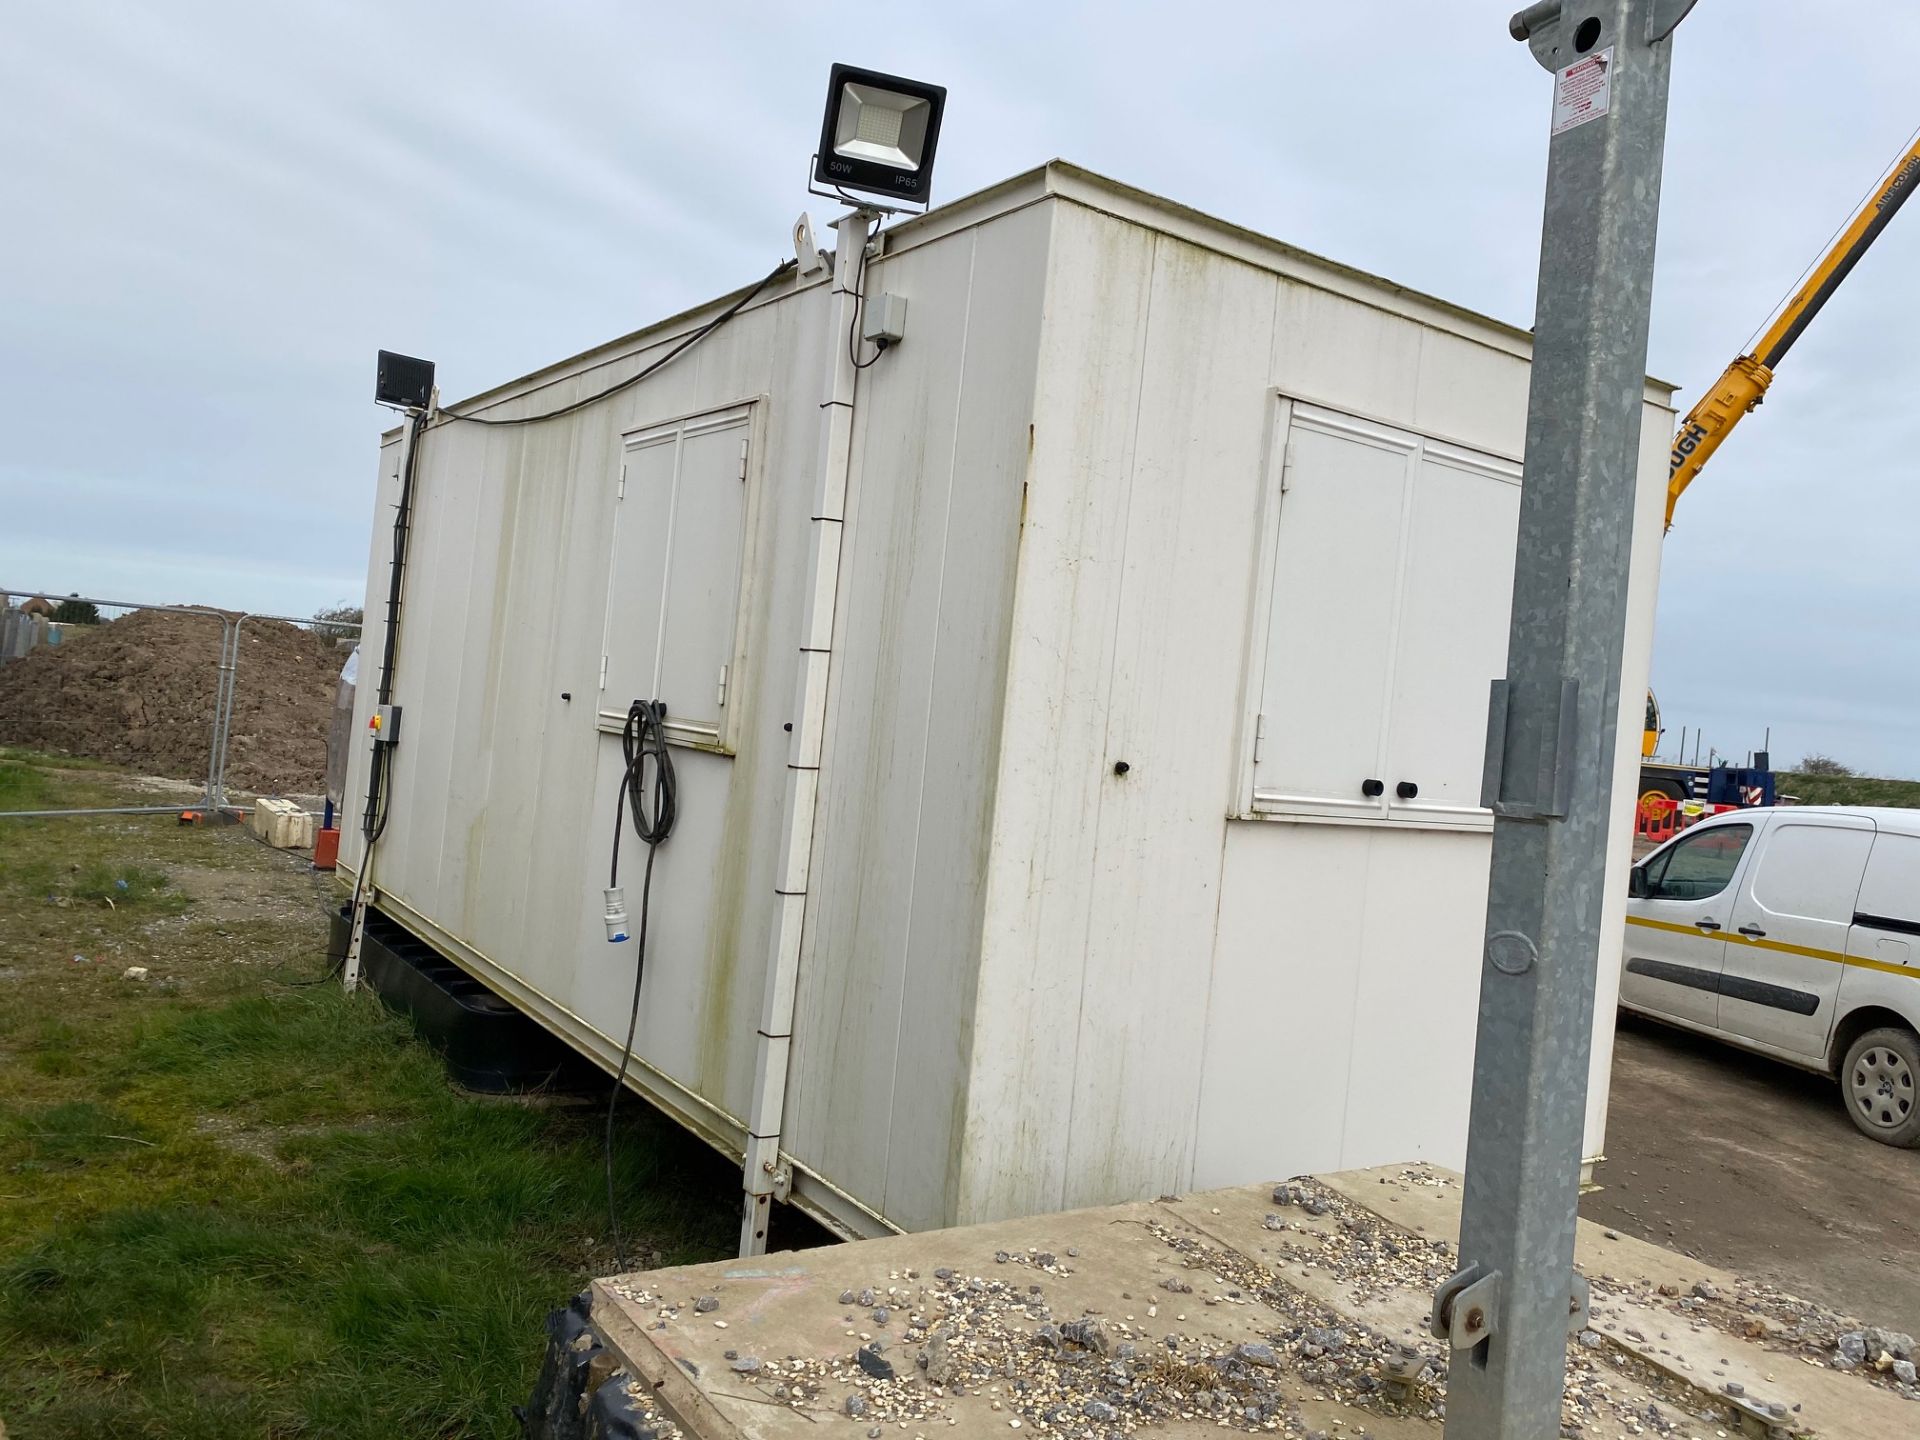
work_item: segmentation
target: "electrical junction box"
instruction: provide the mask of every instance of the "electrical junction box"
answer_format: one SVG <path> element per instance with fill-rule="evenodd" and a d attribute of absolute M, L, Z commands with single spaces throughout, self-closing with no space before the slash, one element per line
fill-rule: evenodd
<path fill-rule="evenodd" d="M 884 345 L 892 345 L 904 338 L 907 298 L 900 295 L 886 293 L 870 298 L 865 302 L 863 312 L 863 336 L 867 341 Z"/>
<path fill-rule="evenodd" d="M 403 707 L 391 704 L 377 706 L 369 721 L 370 736 L 375 745 L 393 745 L 397 743 Z"/>

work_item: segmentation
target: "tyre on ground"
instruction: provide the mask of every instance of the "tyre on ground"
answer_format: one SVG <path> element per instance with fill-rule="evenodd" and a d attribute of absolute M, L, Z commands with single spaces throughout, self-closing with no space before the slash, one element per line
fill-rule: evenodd
<path fill-rule="evenodd" d="M 1904 1028 L 1885 1027 L 1864 1032 L 1849 1048 L 1838 1073 L 1843 1101 L 1855 1126 L 1870 1138 L 1887 1145 L 1906 1148 L 1920 1148 L 1920 1036 Z"/>

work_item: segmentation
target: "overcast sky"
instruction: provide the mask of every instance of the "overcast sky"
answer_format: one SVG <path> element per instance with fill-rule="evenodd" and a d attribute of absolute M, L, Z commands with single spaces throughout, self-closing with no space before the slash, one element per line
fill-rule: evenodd
<path fill-rule="evenodd" d="M 1205 5 L 566 3 L 61 3 L 9 6 L 0 51 L 0 585 L 294 612 L 363 594 L 377 434 L 392 418 L 370 403 L 374 351 L 383 346 L 434 358 L 450 400 L 528 371 L 757 277 L 788 248 L 803 188 L 830 61 L 842 58 L 949 86 L 936 189 L 949 199 L 1056 155 L 1523 326 L 1532 311 L 1551 81 L 1504 31 L 1511 4 L 1443 0 Z M 1779 759 L 1821 750 L 1880 773 L 1920 775 L 1920 498 L 1912 423 L 1920 388 L 1920 209 L 1898 221 L 1789 358 L 1766 406 L 1727 444 L 1685 501 L 1666 555 L 1654 680 L 1671 727 L 1700 727 L 1723 753 L 1757 747 L 1769 725 Z M 1920 7 L 1882 7 L 1866 36 L 1817 0 L 1705 0 L 1678 33 L 1650 370 L 1682 385 L 1682 410 L 1721 371 L 1919 123 L 1909 67 L 1920 46 Z"/>

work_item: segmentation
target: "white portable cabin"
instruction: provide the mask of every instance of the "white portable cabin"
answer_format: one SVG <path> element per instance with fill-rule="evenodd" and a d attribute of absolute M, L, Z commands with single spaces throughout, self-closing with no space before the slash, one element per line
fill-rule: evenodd
<path fill-rule="evenodd" d="M 906 299 L 905 337 L 858 375 L 843 501 L 820 483 L 828 382 L 839 346 L 831 273 L 786 274 L 686 354 L 612 397 L 525 428 L 437 423 L 421 443 L 394 697 L 406 716 L 371 881 L 374 904 L 611 1071 L 626 1033 L 634 946 L 607 944 L 601 915 L 628 703 L 665 700 L 679 779 L 680 825 L 659 852 L 631 1085 L 725 1152 L 771 1156 L 759 1181 L 846 1234 L 925 1228 L 1401 1159 L 1464 1162 L 1491 825 L 1479 802 L 1489 682 L 1503 674 L 1529 371 L 1528 333 L 1057 162 L 883 231 L 862 276 L 865 295 Z M 1601 1139 L 1672 406 L 1670 388 L 1648 381 L 1588 1145 Z M 729 296 L 456 406 L 500 420 L 550 411 L 636 373 L 723 310 Z M 379 656 L 402 438 L 385 442 L 369 574 L 367 656 Z M 826 687 L 817 757 L 786 727 Z M 629 833 L 622 860 L 629 910 L 637 908 L 641 847 Z M 835 527 L 838 569 L 820 562 L 819 525 Z M 367 786 L 364 748 L 348 784 L 350 814 Z M 358 687 L 363 731 L 376 686 Z"/>

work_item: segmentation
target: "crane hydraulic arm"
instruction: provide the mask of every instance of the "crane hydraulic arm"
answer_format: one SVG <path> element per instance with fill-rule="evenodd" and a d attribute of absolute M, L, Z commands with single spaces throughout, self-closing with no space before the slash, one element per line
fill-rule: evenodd
<path fill-rule="evenodd" d="M 1920 183 L 1920 138 L 1919 134 L 1767 328 L 1753 351 L 1737 358 L 1687 415 L 1675 438 L 1671 454 L 1665 521 L 1670 529 L 1677 500 L 1737 422 L 1763 400 L 1779 362 Z"/>

